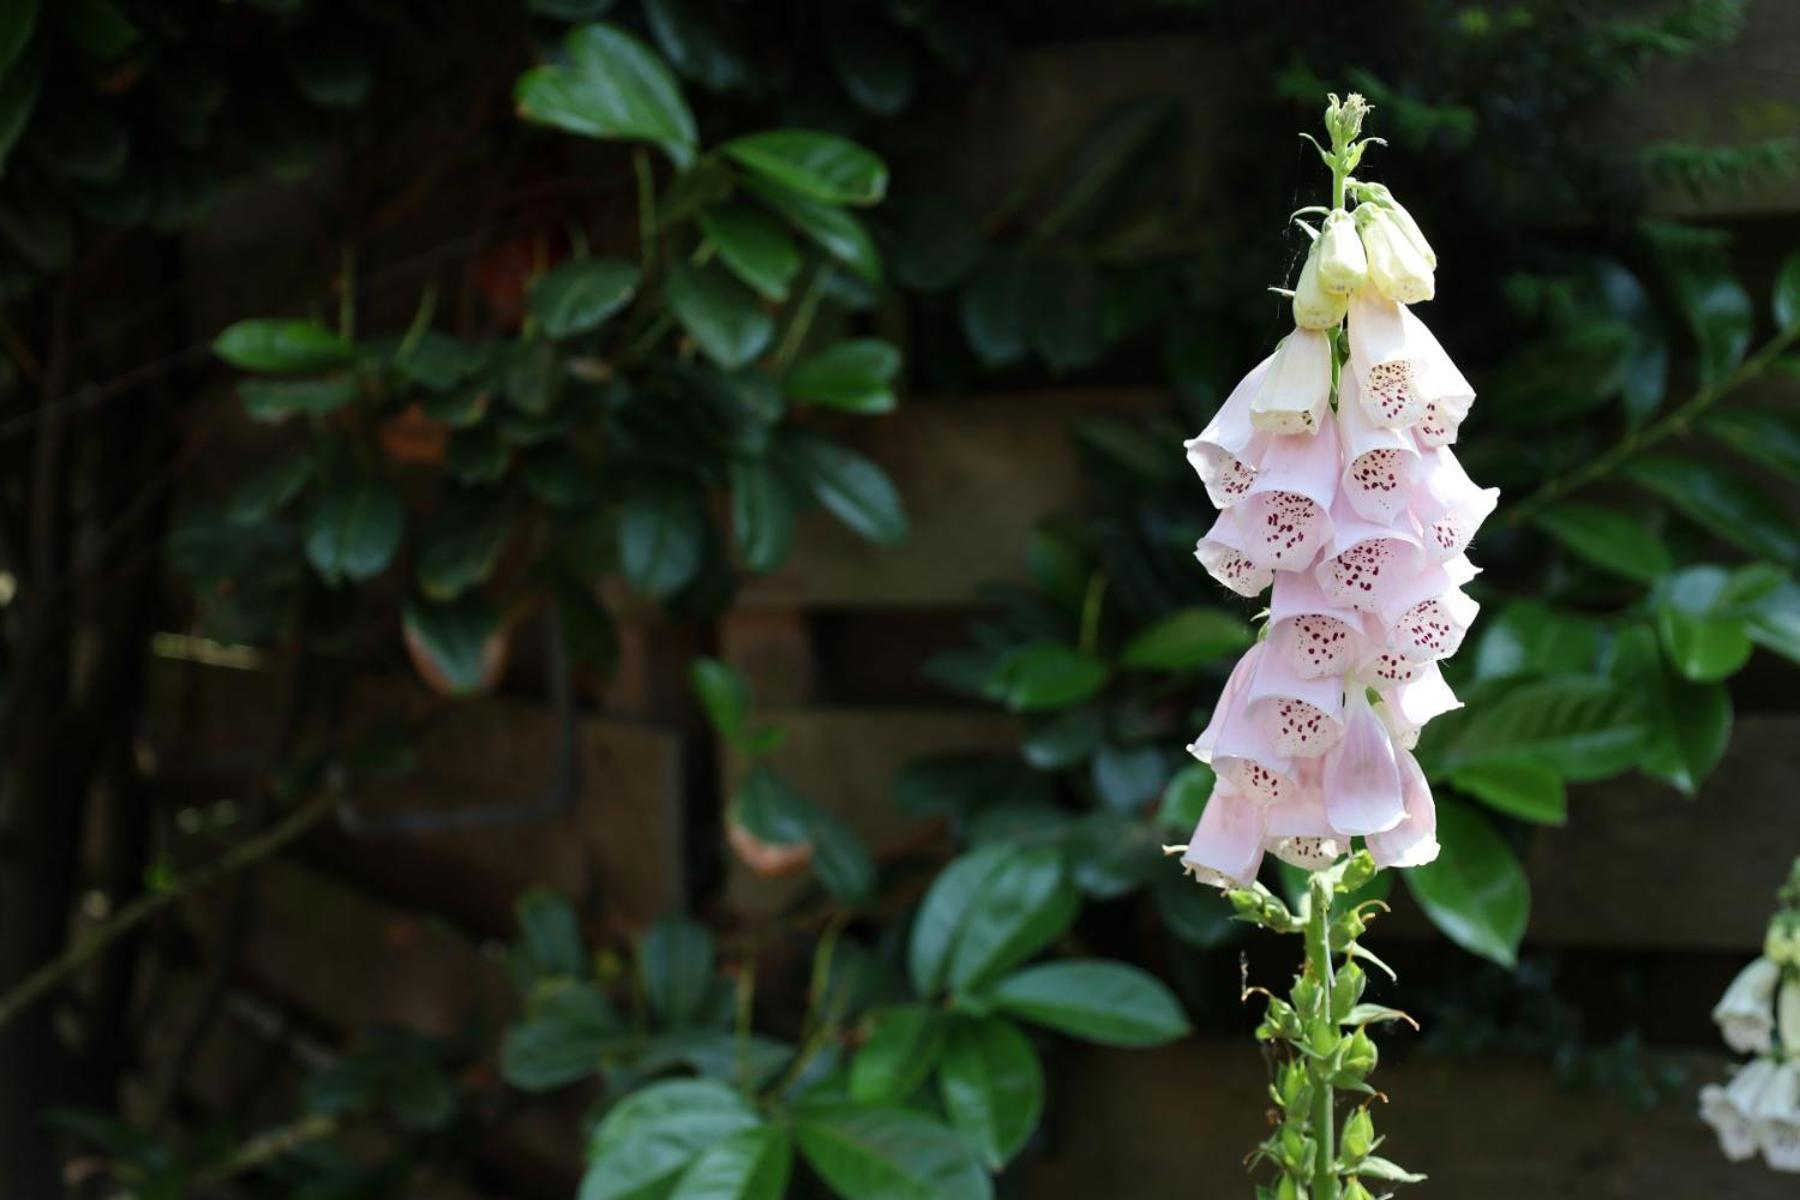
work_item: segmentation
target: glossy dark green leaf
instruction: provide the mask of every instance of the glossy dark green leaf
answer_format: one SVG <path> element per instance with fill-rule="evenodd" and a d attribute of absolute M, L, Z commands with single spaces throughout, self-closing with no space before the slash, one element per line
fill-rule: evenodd
<path fill-rule="evenodd" d="M 907 1109 L 836 1104 L 803 1109 L 794 1118 L 795 1133 L 802 1155 L 836 1195 L 861 1200 L 992 1200 L 991 1182 L 957 1134 L 933 1119 Z"/>
<path fill-rule="evenodd" d="M 428 329 L 396 355 L 395 364 L 406 378 L 433 393 L 446 393 L 463 385 L 487 363 L 489 353 L 485 347 L 471 345 L 453 336 Z M 472 423 L 466 416 L 459 420 L 449 419 L 462 414 L 453 409 L 448 416 L 434 413 L 428 400 L 426 413 L 457 427 Z M 480 391 L 470 390 L 462 395 L 480 395 Z M 469 402 L 465 399 L 459 402 L 465 407 Z"/>
<path fill-rule="evenodd" d="M 644 0 L 644 13 L 651 32 L 662 52 L 681 74 L 712 91 L 725 91 L 744 86 L 751 74 L 739 47 L 739 35 L 730 6 L 711 0 Z"/>
<path fill-rule="evenodd" d="M 1000 253 L 990 258 L 975 270 L 963 287 L 960 298 L 960 319 L 965 338 L 981 363 L 992 370 L 1021 361 L 1029 346 L 1026 307 L 1031 279 L 1029 263 L 1020 256 Z"/>
<path fill-rule="evenodd" d="M 914 94 L 916 79 L 910 48 L 888 24 L 868 10 L 846 5 L 833 7 L 828 13 L 826 52 L 834 72 L 847 93 L 859 105 L 880 115 L 891 116 L 905 108 Z"/>
<path fill-rule="evenodd" d="M 947 980 L 953 991 L 976 990 L 1029 959 L 1066 930 L 1079 909 L 1080 901 L 1060 848 L 1052 846 L 1015 847 L 986 878 L 953 944 Z"/>
<path fill-rule="evenodd" d="M 1772 314 L 1777 327 L 1784 330 L 1791 329 L 1800 324 L 1800 254 L 1790 254 L 1782 263 L 1778 272 L 1772 298 Z"/>
<path fill-rule="evenodd" d="M 701 229 L 724 263 L 739 279 L 767 299 L 778 302 L 787 299 L 791 282 L 801 267 L 801 256 L 792 239 L 782 225 L 763 210 L 744 203 L 731 203 L 705 209 L 698 215 Z"/>
<path fill-rule="evenodd" d="M 1785 565 L 1800 563 L 1800 529 L 1785 511 L 1753 483 L 1721 464 L 1674 454 L 1657 454 L 1638 459 L 1625 470 L 1631 480 L 1662 498 L 1706 529 L 1746 550 Z"/>
<path fill-rule="evenodd" d="M 1036 769 L 1044 771 L 1062 770 L 1083 762 L 1100 747 L 1105 733 L 1105 724 L 1099 708 L 1085 706 L 1065 710 L 1034 728 L 1021 744 L 1021 753 L 1026 762 Z"/>
<path fill-rule="evenodd" d="M 481 425 L 477 427 L 459 430 L 452 435 L 448 447 L 445 466 L 449 475 L 460 482 L 470 484 L 495 482 L 504 476 L 510 464 L 512 451 L 491 425 Z"/>
<path fill-rule="evenodd" d="M 766 768 L 757 768 L 748 774 L 736 795 L 732 811 L 734 819 L 758 839 L 776 845 L 805 844 L 811 846 L 810 866 L 828 892 L 842 900 L 854 903 L 865 901 L 873 894 L 876 879 L 875 864 L 861 838 L 842 819 L 795 791 L 782 778 Z"/>
<path fill-rule="evenodd" d="M 938 1086 L 944 1109 L 955 1129 L 990 1171 L 998 1171 L 1019 1152 L 1040 1121 L 1046 1097 L 1043 1067 L 1028 1038 L 1012 1022 L 994 1017 L 972 1018 L 954 1015 L 945 1041 Z"/>
<path fill-rule="evenodd" d="M 618 543 L 620 564 L 625 580 L 641 593 L 658 598 L 669 596 L 690 582 L 700 569 L 706 543 L 706 518 L 697 495 L 670 483 L 639 488 L 628 495 L 618 518 Z"/>
<path fill-rule="evenodd" d="M 429 528 L 421 543 L 414 570 L 420 590 L 430 600 L 448 601 L 487 581 L 496 567 L 514 532 L 513 514 L 508 508 L 489 499 L 485 505 L 479 500 L 450 505 Z"/>
<path fill-rule="evenodd" d="M 1540 824 L 1563 825 L 1567 819 L 1567 794 L 1561 775 L 1551 767 L 1526 759 L 1475 763 L 1451 772 L 1449 777 L 1452 784 L 1489 807 L 1518 819 Z"/>
<path fill-rule="evenodd" d="M 1015 850 L 1004 844 L 993 844 L 965 853 L 945 867 L 933 881 L 915 915 L 908 949 L 908 970 L 915 992 L 923 998 L 938 995 L 947 984 L 952 953 L 974 902 L 991 877 Z"/>
<path fill-rule="evenodd" d="M 792 1134 L 782 1125 L 765 1125 L 733 1134 L 703 1151 L 680 1177 L 667 1200 L 781 1200 L 785 1196 L 792 1166 Z"/>
<path fill-rule="evenodd" d="M 1046 256 L 1029 263 L 1024 300 L 1024 318 L 1030 346 L 1055 375 L 1094 364 L 1105 348 L 1101 319 L 1101 295 L 1099 275 L 1090 262 L 1070 256 Z"/>
<path fill-rule="evenodd" d="M 703 1017 L 714 986 L 714 944 L 707 928 L 691 918 L 677 915 L 661 918 L 643 937 L 638 948 L 638 969 L 644 994 L 652 1014 L 662 1028 L 679 1029 L 693 1025 Z"/>
<path fill-rule="evenodd" d="M 1152 876 L 1151 889 L 1158 913 L 1165 927 L 1183 941 L 1202 950 L 1213 949 L 1231 942 L 1241 929 L 1230 906 L 1219 889 L 1202 884 L 1181 871 L 1173 869 L 1167 861 L 1159 859 L 1159 870 Z"/>
<path fill-rule="evenodd" d="M 1174 775 L 1165 789 L 1156 819 L 1160 827 L 1186 834 L 1197 824 L 1214 787 L 1216 779 L 1211 767 L 1205 763 L 1190 762 Z"/>
<path fill-rule="evenodd" d="M 1091 760 L 1090 772 L 1096 795 L 1107 808 L 1119 812 L 1136 812 L 1145 809 L 1160 796 L 1172 773 L 1173 763 L 1164 747 L 1153 742 L 1129 746 L 1106 745 Z"/>
<path fill-rule="evenodd" d="M 1439 754 L 1425 753 L 1432 767 L 1452 772 L 1473 764 L 1523 760 L 1536 761 L 1575 781 L 1589 781 L 1617 775 L 1634 764 L 1643 746 L 1647 719 L 1639 696 L 1605 679 L 1586 677 L 1552 677 L 1524 682 L 1489 695 L 1456 726 L 1454 736 Z M 1428 739 L 1421 748 L 1437 749 L 1436 742 Z"/>
<path fill-rule="evenodd" d="M 1637 518 L 1624 512 L 1578 501 L 1564 501 L 1540 511 L 1534 519 L 1536 524 L 1578 556 L 1601 568 L 1640 582 L 1653 583 L 1671 569 L 1672 563 L 1668 552 L 1656 535 Z"/>
<path fill-rule="evenodd" d="M 235 522 L 253 522 L 265 519 L 289 504 L 311 478 L 313 467 L 312 458 L 302 450 L 282 457 L 242 482 L 232 492 L 226 504 L 227 515 Z"/>
<path fill-rule="evenodd" d="M 899 206 L 892 257 L 895 278 L 910 290 L 930 293 L 941 291 L 962 281 L 980 258 L 985 244 L 981 228 L 956 201 L 940 196 L 928 196 Z"/>
<path fill-rule="evenodd" d="M 1692 566 L 1671 577 L 1659 591 L 1656 612 L 1658 634 L 1669 662 L 1688 680 L 1700 683 L 1717 682 L 1734 674 L 1747 662 L 1752 650 L 1746 611 L 1733 604 L 1730 594 L 1731 574 L 1720 566 Z"/>
<path fill-rule="evenodd" d="M 1139 631 L 1126 645 L 1120 655 L 1121 666 L 1138 669 L 1180 671 L 1207 665 L 1223 656 L 1239 652 L 1250 644 L 1252 634 L 1242 620 L 1219 609 L 1194 607 L 1176 611 Z"/>
<path fill-rule="evenodd" d="M 1513 965 L 1526 927 L 1530 903 L 1529 883 L 1514 853 L 1486 819 L 1466 805 L 1442 799 L 1437 805 L 1440 855 L 1434 862 L 1402 873 L 1411 893 L 1433 923 L 1462 948 L 1508 967 Z"/>
<path fill-rule="evenodd" d="M 631 1030 L 595 984 L 566 981 L 543 986 L 533 997 L 526 1019 L 508 1029 L 501 1046 L 499 1065 L 502 1078 L 515 1087 L 528 1092 L 548 1091 L 597 1074 L 604 1053 L 619 1044 Z"/>
<path fill-rule="evenodd" d="M 1796 663 L 1800 663 L 1800 587 L 1788 580 L 1755 605 L 1747 619 L 1747 630 L 1756 643 L 1779 654 Z"/>
<path fill-rule="evenodd" d="M 734 460 L 730 467 L 733 526 L 745 567 L 757 573 L 772 571 L 785 560 L 792 541 L 796 508 L 788 485 L 765 460 Z"/>
<path fill-rule="evenodd" d="M 795 366 L 782 381 L 784 393 L 795 400 L 866 414 L 890 412 L 895 406 L 893 383 L 903 365 L 901 351 L 890 342 L 874 338 L 856 338 L 837 343 Z"/>
<path fill-rule="evenodd" d="M 404 610 L 403 627 L 409 648 L 429 665 L 439 689 L 456 696 L 472 695 L 490 686 L 496 669 L 496 651 L 505 628 L 500 613 L 480 595 L 470 593 L 451 603 L 438 603 L 410 597 Z"/>
<path fill-rule="evenodd" d="M 671 270 L 665 287 L 670 307 L 681 324 L 710 359 L 729 371 L 746 365 L 766 348 L 774 333 L 774 322 L 752 293 L 721 270 L 684 263 Z"/>
<path fill-rule="evenodd" d="M 304 372 L 321 371 L 346 365 L 354 359 L 354 348 L 335 332 L 313 321 L 277 319 L 250 319 L 235 323 L 219 333 L 213 343 L 214 352 L 226 362 L 241 369 L 262 372 Z"/>
<path fill-rule="evenodd" d="M 328 582 L 363 582 L 381 573 L 391 561 L 399 545 L 405 525 L 405 510 L 396 492 L 383 480 L 367 477 L 336 481 L 319 499 L 308 514 L 305 527 L 305 546 L 308 559 Z"/>
<path fill-rule="evenodd" d="M 904 1102 L 930 1075 L 942 1050 L 947 1023 L 943 1010 L 926 1004 L 908 1004 L 876 1011 L 867 1035 L 850 1066 L 850 1096 L 856 1103 Z"/>
<path fill-rule="evenodd" d="M 795 434 L 786 439 L 785 451 L 798 477 L 824 507 L 853 531 L 879 545 L 895 545 L 905 540 L 909 525 L 900 497 L 885 472 L 873 462 L 846 447 L 817 436 Z"/>
<path fill-rule="evenodd" d="M 267 423 L 279 423 L 297 415 L 317 416 L 335 411 L 355 401 L 359 395 L 356 379 L 348 376 L 325 376 L 311 379 L 281 380 L 243 380 L 238 385 L 238 394 L 250 419 Z"/>
<path fill-rule="evenodd" d="M 761 1123 L 755 1111 L 732 1089 L 718 1082 L 699 1080 L 670 1080 L 654 1083 L 625 1097 L 608 1112 L 595 1130 L 588 1151 L 590 1167 L 581 1184 L 577 1200 L 647 1200 L 654 1196 L 667 1196 L 677 1176 L 711 1148 L 733 1136 L 758 1127 Z"/>
<path fill-rule="evenodd" d="M 722 144 L 720 152 L 770 182 L 815 201 L 836 205 L 871 205 L 880 201 L 886 192 L 888 170 L 879 157 L 853 141 L 833 134 L 803 129 L 778 129 L 742 136 Z"/>
<path fill-rule="evenodd" d="M 658 55 L 631 35 L 606 24 L 589 24 L 573 30 L 563 44 L 567 63 L 534 67 L 519 77 L 515 89 L 515 101 L 522 116 L 581 135 L 604 139 L 640 140 L 657 144 L 679 168 L 692 163 L 698 138 L 694 122 L 678 83 Z"/>
<path fill-rule="evenodd" d="M 1738 453 L 1790 478 L 1800 481 L 1800 421 L 1794 413 L 1762 408 L 1730 408 L 1716 411 L 1703 418 L 1699 425 L 1703 430 Z"/>
<path fill-rule="evenodd" d="M 1723 684 L 1692 684 L 1676 675 L 1664 660 L 1655 634 L 1643 626 L 1622 629 L 1612 648 L 1611 674 L 1614 679 L 1640 696 L 1648 717 L 1649 731 L 1639 769 L 1690 796 L 1696 795 L 1703 780 L 1723 755 L 1729 740 L 1733 714 L 1729 695 Z"/>
<path fill-rule="evenodd" d="M 1040 642 L 1019 649 L 1006 657 L 990 686 L 994 696 L 1012 710 L 1022 712 L 1050 710 L 1080 703 L 1093 697 L 1107 682 L 1110 673 L 1105 663 L 1072 647 L 1057 642 Z"/>
<path fill-rule="evenodd" d="M 695 660 L 690 669 L 690 683 L 715 731 L 728 743 L 737 743 L 746 733 L 752 701 L 749 683 L 737 669 L 720 660 L 704 657 Z"/>
<path fill-rule="evenodd" d="M 1474 653 L 1475 674 L 1481 679 L 1540 674 L 1575 674 L 1591 670 L 1598 660 L 1601 646 L 1600 628 L 1589 618 L 1553 609 L 1537 601 L 1513 601 L 1481 621 L 1481 636 Z"/>
<path fill-rule="evenodd" d="M 538 885 L 521 894 L 513 905 L 519 930 L 518 950 L 531 980 L 578 977 L 586 971 L 586 956 L 578 918 L 571 904 L 562 894 L 548 887 Z"/>
<path fill-rule="evenodd" d="M 565 261 L 538 280 L 531 290 L 531 309 L 545 335 L 554 338 L 564 338 L 592 331 L 623 308 L 635 294 L 640 275 L 638 266 L 622 260 L 607 258 L 583 258 Z"/>
<path fill-rule="evenodd" d="M 1748 346 L 1754 315 L 1754 307 L 1747 293 L 1729 274 L 1726 263 L 1710 261 L 1687 263 L 1672 272 L 1676 293 L 1688 323 L 1699 345 L 1702 379 L 1711 384 L 1721 383 L 1741 361 Z"/>
<path fill-rule="evenodd" d="M 1160 981 L 1135 966 L 1101 959 L 1069 959 L 1038 964 L 1009 976 L 984 993 L 983 998 L 997 1010 L 1085 1040 L 1113 1046 L 1142 1047 L 1161 1045 L 1188 1034 L 1189 1024 L 1174 994 Z"/>
<path fill-rule="evenodd" d="M 746 187 L 791 226 L 853 272 L 860 279 L 872 285 L 879 284 L 882 277 L 881 256 L 867 230 L 854 215 L 840 207 L 816 200 L 798 192 L 749 176 L 744 181 Z"/>

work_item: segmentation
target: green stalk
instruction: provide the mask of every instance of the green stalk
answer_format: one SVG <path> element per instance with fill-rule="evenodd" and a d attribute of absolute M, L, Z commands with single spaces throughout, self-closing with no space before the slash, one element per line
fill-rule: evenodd
<path fill-rule="evenodd" d="M 1332 1020 L 1332 991 L 1334 978 L 1329 945 L 1330 913 L 1332 886 L 1316 871 L 1310 879 L 1310 908 L 1305 936 L 1308 961 L 1317 986 L 1318 1004 L 1309 1033 L 1322 1021 L 1329 1028 Z M 1311 1060 L 1313 1079 L 1313 1134 L 1315 1146 L 1311 1200 L 1337 1200 L 1338 1192 L 1335 1165 L 1334 1096 L 1329 1066 L 1317 1060 Z"/>

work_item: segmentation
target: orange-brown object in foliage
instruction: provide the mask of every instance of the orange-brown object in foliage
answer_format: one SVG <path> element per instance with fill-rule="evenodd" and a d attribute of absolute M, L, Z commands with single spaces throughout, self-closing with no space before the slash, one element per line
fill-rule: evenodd
<path fill-rule="evenodd" d="M 727 822 L 727 838 L 734 852 L 755 875 L 767 879 L 787 877 L 803 872 L 812 860 L 813 850 L 810 842 L 780 844 L 763 841 L 733 818 Z"/>
<path fill-rule="evenodd" d="M 489 691 L 496 685 L 504 672 L 510 654 L 510 627 L 503 625 L 487 640 L 482 649 L 482 672 L 480 680 L 473 688 L 459 690 L 443 672 L 412 628 L 404 628 L 404 643 L 417 674 L 432 691 L 445 696 L 457 696 Z"/>
<path fill-rule="evenodd" d="M 380 442 L 386 455 L 396 462 L 419 465 L 439 465 L 445 460 L 451 431 L 446 425 L 427 416 L 420 405 L 415 403 L 384 422 L 379 429 Z"/>

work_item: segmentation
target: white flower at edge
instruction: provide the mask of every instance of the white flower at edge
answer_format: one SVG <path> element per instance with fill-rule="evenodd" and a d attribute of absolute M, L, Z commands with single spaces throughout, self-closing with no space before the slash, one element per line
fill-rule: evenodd
<path fill-rule="evenodd" d="M 1342 209 L 1334 209 L 1324 220 L 1315 247 L 1318 257 L 1318 280 L 1325 291 L 1348 297 L 1367 281 L 1368 261 L 1364 247 L 1349 213 Z"/>
<path fill-rule="evenodd" d="M 1759 957 L 1743 969 L 1732 982 L 1712 1011 L 1712 1018 L 1719 1025 L 1723 1038 L 1732 1049 L 1740 1053 L 1765 1054 L 1769 1052 L 1775 1024 L 1774 1007 L 1775 991 L 1782 971 L 1769 958 Z"/>
<path fill-rule="evenodd" d="M 1775 1070 L 1774 1063 L 1761 1059 L 1745 1064 L 1725 1085 L 1709 1084 L 1700 1090 L 1699 1116 L 1714 1128 L 1719 1138 L 1722 1152 L 1732 1161 L 1744 1161 L 1756 1153 L 1759 1141 L 1754 1119 L 1754 1108 Z"/>
<path fill-rule="evenodd" d="M 1335 328 L 1343 321 L 1348 309 L 1348 295 L 1328 291 L 1322 286 L 1320 274 L 1320 242 L 1316 240 L 1306 259 L 1293 295 L 1292 308 L 1295 324 L 1303 329 L 1323 331 Z"/>
<path fill-rule="evenodd" d="M 1278 347 L 1271 367 L 1251 401 L 1250 420 L 1256 429 L 1275 434 L 1315 434 L 1328 411 L 1332 382 L 1331 344 L 1322 332 L 1296 328 Z"/>
<path fill-rule="evenodd" d="M 1395 302 L 1408 305 L 1430 300 L 1435 294 L 1434 270 L 1394 220 L 1391 212 L 1379 205 L 1365 204 L 1356 208 L 1355 221 L 1367 256 L 1369 280 L 1382 295 Z"/>
<path fill-rule="evenodd" d="M 1766 1161 L 1772 1169 L 1800 1173 L 1800 1059 L 1791 1059 L 1775 1068 L 1756 1098 L 1751 1113 L 1756 1139 Z"/>

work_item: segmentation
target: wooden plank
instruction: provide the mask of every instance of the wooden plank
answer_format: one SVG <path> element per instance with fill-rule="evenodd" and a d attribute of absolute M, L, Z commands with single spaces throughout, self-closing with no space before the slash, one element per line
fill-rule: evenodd
<path fill-rule="evenodd" d="M 866 839 L 878 857 L 920 836 L 926 824 L 894 807 L 890 794 L 893 775 L 904 763 L 924 754 L 963 749 L 1004 749 L 1017 743 L 1017 722 L 1000 714 L 947 710 L 880 710 L 807 710 L 770 712 L 768 718 L 788 731 L 787 744 L 771 758 L 770 765 L 803 794 L 843 818 Z M 733 856 L 724 889 L 727 906 L 741 915 L 760 918 L 781 911 L 807 886 L 806 879 L 759 879 Z M 743 763 L 731 763 L 727 778 L 742 778 Z"/>
<path fill-rule="evenodd" d="M 1566 1089 L 1544 1061 L 1492 1058 L 1467 1060 L 1415 1057 L 1379 1069 L 1372 1082 L 1391 1098 L 1377 1113 L 1377 1130 L 1389 1138 L 1382 1153 L 1431 1178 L 1419 1193 L 1468 1200 L 1638 1200 L 1652 1196 L 1740 1200 L 1772 1200 L 1794 1196 L 1793 1179 L 1753 1165 L 1727 1163 L 1686 1095 L 1642 1113 L 1600 1092 Z M 1025 1170 L 1019 1194 L 1038 1200 L 1085 1200 L 1096 1195 L 1132 1198 L 1247 1196 L 1251 1190 L 1242 1159 L 1266 1133 L 1266 1072 L 1256 1047 L 1247 1039 L 1238 1043 L 1192 1040 L 1155 1052 L 1128 1052 L 1059 1042 L 1051 1060 L 1048 1150 Z M 1685 1068 L 1693 1090 L 1724 1071 L 1723 1055 L 1652 1053 L 1653 1065 Z"/>
<path fill-rule="evenodd" d="M 869 544 L 820 511 L 803 518 L 791 559 L 779 573 L 749 581 L 740 598 L 748 607 L 891 608 L 972 604 L 984 582 L 1024 578 L 1027 540 L 1040 519 L 1079 504 L 1082 490 L 1070 425 L 1079 418 L 1103 412 L 1141 411 L 1158 405 L 1160 393 L 1141 388 L 985 395 L 955 402 L 911 400 L 892 415 L 845 428 L 845 439 L 875 459 L 894 479 L 908 507 L 912 533 L 901 547 L 883 548 Z"/>

